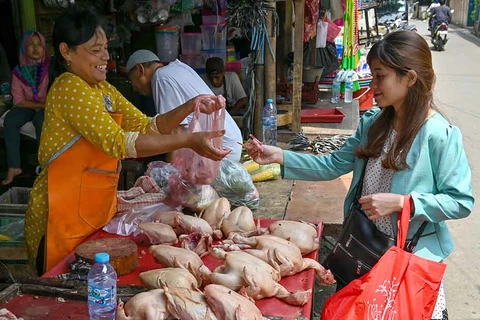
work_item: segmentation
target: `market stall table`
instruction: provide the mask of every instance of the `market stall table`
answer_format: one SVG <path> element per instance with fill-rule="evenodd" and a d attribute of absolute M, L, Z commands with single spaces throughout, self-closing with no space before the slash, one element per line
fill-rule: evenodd
<path fill-rule="evenodd" d="M 61 299 L 19 294 L 11 300 L 0 306 L 0 308 L 6 308 L 18 316 L 26 320 L 69 319 L 88 319 L 88 310 L 86 302 L 65 300 Z M 284 277 L 280 282 L 288 291 L 307 290 L 312 289 L 312 296 L 308 303 L 303 306 L 297 306 L 289 305 L 277 298 L 269 298 L 256 301 L 256 304 L 265 316 L 272 316 L 276 319 L 288 320 L 301 319 L 310 319 L 312 311 L 313 301 L 313 295 L 315 280 L 315 273 L 313 269 L 309 269 L 290 277 Z M 139 262 L 139 267 L 132 273 L 119 277 L 118 284 L 129 285 L 140 285 L 139 273 L 146 271 L 162 267 L 154 261 L 152 256 L 148 250 L 149 243 L 140 237 L 129 237 L 137 242 L 138 246 Z M 75 256 L 73 252 L 62 261 L 42 277 L 53 277 L 57 275 L 69 272 L 69 264 L 75 260 Z M 212 270 L 223 262 L 207 254 L 202 260 Z M 98 231 L 86 240 L 90 240 L 104 238 L 121 237 L 121 236 L 110 234 L 103 231 Z M 261 219 L 260 223 L 263 228 L 276 220 L 266 219 Z M 318 250 L 305 256 L 317 260 L 318 258 Z M 318 235 L 320 239 L 323 230 L 323 226 L 320 222 L 317 228 Z"/>

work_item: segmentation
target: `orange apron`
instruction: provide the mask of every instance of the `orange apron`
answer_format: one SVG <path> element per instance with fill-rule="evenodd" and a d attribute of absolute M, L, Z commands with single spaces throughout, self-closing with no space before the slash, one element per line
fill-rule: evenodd
<path fill-rule="evenodd" d="M 72 146 L 65 150 L 61 150 L 59 156 L 49 163 L 48 174 L 48 202 L 49 208 L 46 235 L 45 271 L 49 270 L 58 263 L 90 235 L 104 226 L 114 217 L 117 211 L 117 187 L 119 176 L 119 159 L 110 157 L 83 137 L 80 137 Z M 122 114 L 109 113 L 119 125 L 122 119 Z"/>

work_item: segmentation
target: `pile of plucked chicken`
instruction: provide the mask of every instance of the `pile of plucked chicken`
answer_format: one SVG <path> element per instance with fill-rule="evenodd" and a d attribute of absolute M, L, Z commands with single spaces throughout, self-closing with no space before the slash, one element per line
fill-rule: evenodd
<path fill-rule="evenodd" d="M 220 198 L 209 206 L 199 217 L 189 216 L 177 211 L 156 213 L 153 223 L 144 223 L 139 226 L 149 238 L 152 244 L 149 250 L 158 264 L 163 268 L 140 273 L 141 284 L 150 290 L 137 295 L 124 304 L 120 303 L 117 309 L 116 320 L 154 320 L 169 319 L 202 320 L 206 319 L 231 320 L 250 320 L 265 319 L 253 301 L 269 297 L 276 297 L 291 305 L 303 305 L 311 299 L 311 290 L 290 292 L 278 282 L 283 277 L 290 276 L 312 267 L 323 284 L 331 284 L 335 282 L 332 274 L 314 260 L 302 256 L 319 249 L 319 241 L 316 228 L 309 223 L 284 220 L 274 222 L 264 229 L 255 223 L 252 212 L 247 207 L 239 207 L 231 211 L 230 202 L 225 198 Z M 211 271 L 203 262 L 201 257 L 210 254 L 224 263 Z"/>

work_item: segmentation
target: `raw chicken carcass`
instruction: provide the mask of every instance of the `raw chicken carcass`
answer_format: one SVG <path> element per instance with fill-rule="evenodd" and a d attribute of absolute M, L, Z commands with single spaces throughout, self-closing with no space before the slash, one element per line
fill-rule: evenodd
<path fill-rule="evenodd" d="M 181 243 L 182 248 L 184 248 L 194 252 L 200 257 L 207 255 L 210 248 L 211 248 L 213 240 L 211 236 L 200 233 L 194 232 L 196 233 L 191 233 L 187 235 L 180 235 L 179 239 Z"/>
<path fill-rule="evenodd" d="M 314 225 L 306 222 L 285 220 L 281 220 L 273 223 L 269 225 L 268 229 L 271 234 L 278 237 L 285 239 L 293 243 L 299 247 L 303 256 L 311 252 L 319 249 L 320 244 L 316 228 L 315 229 Z"/>
<path fill-rule="evenodd" d="M 204 294 L 200 292 L 178 287 L 167 287 L 164 288 L 168 304 L 168 309 L 171 315 L 177 319 L 186 320 L 217 320 L 217 319 L 211 308 L 207 304 Z"/>
<path fill-rule="evenodd" d="M 281 278 L 280 273 L 269 264 L 248 253 L 240 251 L 226 252 L 217 248 L 213 248 L 212 253 L 216 258 L 225 260 L 225 264 L 218 267 L 209 276 L 211 283 L 223 285 L 233 290 L 237 291 L 244 287 L 246 294 L 256 300 L 274 296 L 281 299 L 290 304 L 295 305 L 303 305 L 308 302 L 311 295 L 311 290 L 304 291 L 290 292 L 278 283 Z"/>
<path fill-rule="evenodd" d="M 330 271 L 325 269 L 318 261 L 308 258 L 303 258 L 300 250 L 296 245 L 289 241 L 272 235 L 266 235 L 247 238 L 240 235 L 234 235 L 231 240 L 236 243 L 250 246 L 253 249 L 247 249 L 244 251 L 268 263 L 280 272 L 281 276 L 290 276 L 298 273 L 306 269 L 313 268 L 323 284 L 328 285 L 335 283 L 333 275 Z"/>
<path fill-rule="evenodd" d="M 208 222 L 201 218 L 196 217 L 187 215 L 182 215 L 174 218 L 174 222 L 177 228 L 182 231 L 183 234 L 188 234 L 197 232 L 206 235 L 213 235 L 213 230 L 211 226 L 210 226 Z"/>
<path fill-rule="evenodd" d="M 230 208 L 231 208 L 229 200 L 223 197 L 218 199 L 211 204 L 202 212 L 200 217 L 205 220 L 209 223 L 213 230 L 220 230 L 219 240 L 222 236 L 221 232 L 223 220 L 229 216 L 231 212 Z"/>
<path fill-rule="evenodd" d="M 233 233 L 241 233 L 239 234 L 248 233 L 257 230 L 257 227 L 253 218 L 253 214 L 251 210 L 246 207 L 242 206 L 235 209 L 223 220 L 222 227 L 223 233 L 225 236 L 229 236 Z"/>
<path fill-rule="evenodd" d="M 205 297 L 208 304 L 212 309 L 214 313 L 219 320 L 266 320 L 268 319 L 263 317 L 260 311 L 254 303 L 244 296 L 222 285 L 212 284 L 206 286 L 204 290 Z"/>
<path fill-rule="evenodd" d="M 199 285 L 201 285 L 204 274 L 208 275 L 209 271 L 207 267 L 203 263 L 199 256 L 193 252 L 186 249 L 165 245 L 156 245 L 150 247 L 149 250 L 152 254 L 156 262 L 160 264 L 164 267 L 176 267 L 181 268 L 187 270 L 196 278 Z"/>
<path fill-rule="evenodd" d="M 143 233 L 147 235 L 152 245 L 160 244 L 164 244 L 173 245 L 178 243 L 177 235 L 171 226 L 163 223 L 152 222 L 150 223 L 143 223 L 139 224 L 139 228 L 141 229 Z"/>
<path fill-rule="evenodd" d="M 136 295 L 125 304 L 121 303 L 118 304 L 116 312 L 116 320 L 161 320 L 172 319 L 167 309 L 167 301 L 163 289 L 157 289 L 146 292 L 143 292 Z"/>
<path fill-rule="evenodd" d="M 174 229 L 177 234 L 180 234 L 180 230 L 176 229 L 176 226 L 174 222 L 174 218 L 180 215 L 183 215 L 183 213 L 178 211 L 166 211 L 164 212 L 156 212 L 152 217 L 154 222 L 158 222 L 166 224 L 170 226 Z"/>
<path fill-rule="evenodd" d="M 140 273 L 141 284 L 148 289 L 162 289 L 166 286 L 173 287 L 182 287 L 190 289 L 198 289 L 198 283 L 195 277 L 188 271 L 184 269 L 180 268 L 162 268 L 160 269 L 152 270 Z"/>

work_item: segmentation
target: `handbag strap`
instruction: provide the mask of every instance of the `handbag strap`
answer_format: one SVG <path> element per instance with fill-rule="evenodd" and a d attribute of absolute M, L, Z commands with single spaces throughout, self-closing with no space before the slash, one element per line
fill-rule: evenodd
<path fill-rule="evenodd" d="M 404 195 L 404 205 L 397 223 L 398 228 L 397 245 L 400 248 L 404 248 L 405 251 L 412 252 L 416 246 L 420 238 L 428 223 L 428 221 L 424 221 L 419 228 L 410 241 L 407 242 L 407 237 L 410 220 L 412 204 L 411 206 L 412 200 L 410 195 Z"/>
<path fill-rule="evenodd" d="M 368 158 L 367 158 L 363 167 L 362 173 L 356 189 L 354 202 L 355 201 L 356 203 L 361 197 L 362 192 L 363 188 L 363 181 L 365 176 L 367 163 L 368 163 Z"/>

